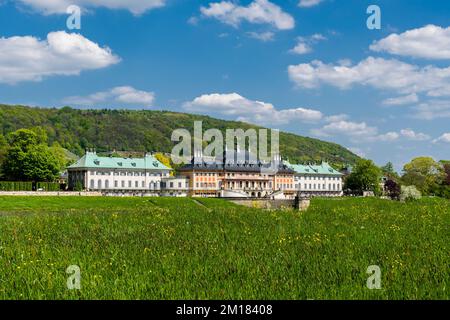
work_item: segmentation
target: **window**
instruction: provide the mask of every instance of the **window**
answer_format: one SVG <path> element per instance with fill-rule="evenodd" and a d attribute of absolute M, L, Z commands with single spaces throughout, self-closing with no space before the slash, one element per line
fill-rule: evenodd
<path fill-rule="evenodd" d="M 174 187 L 174 183 L 172 182 L 170 182 L 170 188 L 173 188 Z"/>
<path fill-rule="evenodd" d="M 125 181 L 121 181 L 121 187 L 124 188 L 125 186 Z"/>
<path fill-rule="evenodd" d="M 145 181 L 142 181 L 141 187 L 144 189 L 145 187 Z"/>
<path fill-rule="evenodd" d="M 182 188 L 182 184 L 180 181 L 178 184 L 178 188 L 181 189 Z"/>
<path fill-rule="evenodd" d="M 95 183 L 93 179 L 91 179 L 90 182 L 90 188 L 93 189 L 95 188 Z"/>
<path fill-rule="evenodd" d="M 128 188 L 131 188 L 132 186 L 132 181 L 128 181 Z"/>
<path fill-rule="evenodd" d="M 117 188 L 118 186 L 118 181 L 114 181 L 114 187 Z"/>
<path fill-rule="evenodd" d="M 98 189 L 102 189 L 102 180 L 98 180 Z"/>
<path fill-rule="evenodd" d="M 138 181 L 135 181 L 135 188 L 138 188 L 139 186 Z"/>

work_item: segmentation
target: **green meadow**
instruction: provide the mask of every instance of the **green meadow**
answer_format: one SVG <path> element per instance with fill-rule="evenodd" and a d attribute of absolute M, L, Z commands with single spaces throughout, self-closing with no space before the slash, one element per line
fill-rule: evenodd
<path fill-rule="evenodd" d="M 0 299 L 317 299 L 449 299 L 450 267 L 449 251 L 450 227 L 450 201 L 430 198 L 416 202 L 402 203 L 378 199 L 314 199 L 309 210 L 305 212 L 290 210 L 269 211 L 242 207 L 217 199 L 113 198 L 0 197 Z M 75 264 L 81 268 L 81 290 L 68 290 L 66 268 Z M 381 270 L 381 289 L 370 290 L 367 286 L 367 267 L 377 265 Z"/>

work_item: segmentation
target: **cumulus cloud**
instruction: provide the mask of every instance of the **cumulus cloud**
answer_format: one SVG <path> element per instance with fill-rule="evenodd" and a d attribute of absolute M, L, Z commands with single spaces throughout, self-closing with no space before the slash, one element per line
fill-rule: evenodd
<path fill-rule="evenodd" d="M 398 132 L 393 131 L 380 134 L 378 128 L 373 126 L 369 126 L 366 122 L 356 122 L 345 120 L 345 118 L 338 116 L 334 116 L 325 118 L 330 121 L 320 129 L 311 129 L 311 134 L 318 137 L 329 137 L 344 136 L 349 138 L 353 142 L 389 142 L 398 140 L 401 138 L 412 141 L 425 141 L 430 139 L 430 136 L 422 133 L 417 133 L 411 129 L 403 129 Z"/>
<path fill-rule="evenodd" d="M 80 106 L 92 106 L 110 101 L 113 101 L 117 103 L 132 104 L 141 105 L 139 106 L 148 107 L 153 104 L 155 98 L 155 94 L 153 92 L 149 92 L 136 89 L 130 86 L 119 86 L 106 91 L 97 92 L 87 96 L 74 96 L 64 99 L 65 104 Z"/>
<path fill-rule="evenodd" d="M 79 75 L 82 70 L 91 70 L 104 68 L 119 62 L 120 58 L 113 54 L 108 47 L 102 47 L 79 34 L 69 34 L 63 31 L 49 33 L 46 40 L 41 40 L 31 36 L 18 36 L 7 38 L 0 38 L 0 83 L 7 83 L 12 84 L 24 81 L 39 81 L 46 77 L 58 75 Z"/>
<path fill-rule="evenodd" d="M 428 25 L 421 28 L 409 30 L 401 34 L 392 34 L 381 40 L 374 42 L 370 47 L 371 50 L 378 52 L 386 52 L 396 55 L 430 59 L 450 59 L 450 27 L 444 28 L 433 25 Z"/>
<path fill-rule="evenodd" d="M 235 3 L 236 2 L 225 1 L 213 3 L 209 3 L 209 6 L 200 8 L 201 14 L 205 17 L 217 19 L 223 23 L 228 24 L 234 27 L 238 27 L 243 21 L 254 24 L 268 24 L 279 30 L 286 30 L 293 29 L 295 25 L 295 21 L 293 17 L 287 13 L 286 13 L 278 6 L 267 0 L 255 0 L 247 6 L 241 6 Z"/>
<path fill-rule="evenodd" d="M 259 40 L 263 42 L 267 42 L 275 40 L 274 39 L 275 34 L 272 32 L 248 32 L 245 34 L 251 38 Z"/>
<path fill-rule="evenodd" d="M 136 15 L 142 14 L 149 10 L 165 6 L 166 0 L 18 0 L 22 3 L 44 14 L 65 14 L 67 9 L 71 5 L 77 5 L 83 8 L 89 8 L 104 7 L 110 9 L 122 9 L 127 10 Z"/>
<path fill-rule="evenodd" d="M 434 140 L 433 139 L 433 143 L 450 143 L 450 133 L 444 133 L 443 135 L 438 138 Z"/>
<path fill-rule="evenodd" d="M 400 131 L 400 135 L 408 139 L 408 140 L 417 141 L 425 141 L 430 139 L 431 138 L 429 135 L 422 133 L 417 133 L 411 129 L 404 129 Z"/>
<path fill-rule="evenodd" d="M 309 37 L 298 37 L 296 46 L 289 51 L 291 53 L 300 55 L 309 53 L 313 51 L 312 46 L 318 42 L 321 41 L 326 40 L 327 38 L 321 34 L 315 34 Z"/>
<path fill-rule="evenodd" d="M 421 103 L 413 108 L 416 113 L 412 116 L 415 118 L 425 120 L 431 120 L 443 118 L 450 118 L 450 100 L 430 100 L 425 102 Z"/>
<path fill-rule="evenodd" d="M 376 127 L 369 126 L 364 122 L 359 123 L 350 121 L 342 120 L 331 122 L 319 129 L 315 129 L 311 130 L 311 133 L 316 136 L 321 137 L 342 136 L 346 136 L 357 139 L 371 137 L 376 135 L 378 131 Z"/>
<path fill-rule="evenodd" d="M 390 98 L 383 101 L 383 104 L 389 106 L 397 106 L 409 104 L 413 103 L 417 103 L 419 100 L 418 95 L 414 93 L 409 95 L 394 98 Z"/>
<path fill-rule="evenodd" d="M 183 108 L 191 112 L 197 112 L 213 114 L 218 114 L 228 116 L 234 116 L 237 120 L 251 123 L 262 124 L 285 124 L 292 121 L 313 122 L 321 120 L 323 116 L 320 111 L 304 108 L 296 108 L 279 110 L 269 103 L 258 101 L 250 100 L 236 93 L 224 94 L 213 93 L 215 94 L 207 94 L 197 97 L 192 101 L 184 104 Z"/>
<path fill-rule="evenodd" d="M 395 91 L 405 95 L 409 95 L 413 93 L 425 93 L 431 96 L 439 96 L 450 95 L 450 67 L 444 68 L 440 68 L 431 66 L 421 67 L 391 59 L 369 57 L 355 65 L 341 65 L 326 64 L 321 61 L 315 60 L 309 63 L 288 66 L 288 71 L 290 79 L 299 87 L 306 88 L 316 88 L 324 84 L 333 86 L 343 89 L 347 89 L 353 86 L 358 85 L 370 86 L 378 89 L 386 89 Z"/>
<path fill-rule="evenodd" d="M 307 8 L 316 6 L 320 4 L 324 0 L 300 0 L 298 6 L 299 4 L 299 7 Z"/>

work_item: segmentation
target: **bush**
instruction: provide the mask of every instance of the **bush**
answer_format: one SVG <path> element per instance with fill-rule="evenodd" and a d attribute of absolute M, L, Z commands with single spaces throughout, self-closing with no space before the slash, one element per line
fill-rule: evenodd
<path fill-rule="evenodd" d="M 73 191 L 75 191 L 79 192 L 84 190 L 82 183 L 79 181 L 77 181 L 74 186 Z"/>
<path fill-rule="evenodd" d="M 61 190 L 61 186 L 59 183 L 45 182 L 38 182 L 36 185 L 37 190 L 41 189 L 44 191 L 59 191 Z"/>
<path fill-rule="evenodd" d="M 33 186 L 32 182 L 22 182 L 4 181 L 0 181 L 0 191 L 32 191 L 33 187 Z"/>
<path fill-rule="evenodd" d="M 385 191 L 386 195 L 390 197 L 393 200 L 397 200 L 400 198 L 401 192 L 401 187 L 398 183 L 391 179 L 390 179 L 386 181 L 385 186 Z"/>
<path fill-rule="evenodd" d="M 420 191 L 414 186 L 402 186 L 401 189 L 400 201 L 405 201 L 418 200 L 422 198 L 422 195 Z"/>

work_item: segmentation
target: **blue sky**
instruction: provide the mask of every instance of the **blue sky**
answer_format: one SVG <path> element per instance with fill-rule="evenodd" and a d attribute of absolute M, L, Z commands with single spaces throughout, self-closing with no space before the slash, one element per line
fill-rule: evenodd
<path fill-rule="evenodd" d="M 398 170 L 414 156 L 428 155 L 438 159 L 450 159 L 450 30 L 449 26 L 450 2 L 409 0 L 383 1 L 344 0 L 233 1 L 155 0 L 101 1 L 79 0 L 0 0 L 0 103 L 58 107 L 65 105 L 84 108 L 93 107 L 160 109 L 207 114 L 220 118 L 246 121 L 339 143 L 352 150 L 381 164 L 392 161 Z M 66 26 L 68 4 L 78 4 L 82 9 L 80 30 L 69 30 Z M 366 7 L 376 3 L 381 9 L 381 30 L 368 30 Z"/>

